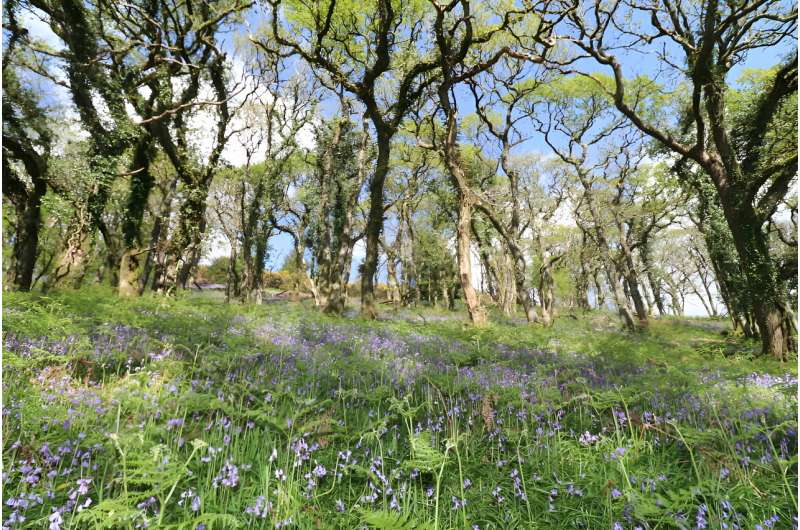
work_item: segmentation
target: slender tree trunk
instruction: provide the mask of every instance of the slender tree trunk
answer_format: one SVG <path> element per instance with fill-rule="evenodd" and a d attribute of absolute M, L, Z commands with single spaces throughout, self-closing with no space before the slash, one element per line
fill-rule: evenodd
<path fill-rule="evenodd" d="M 457 228 L 457 248 L 459 277 L 467 309 L 472 322 L 477 326 L 484 326 L 487 322 L 487 317 L 484 309 L 481 305 L 479 297 L 472 283 L 470 222 L 472 217 L 472 204 L 467 198 L 460 194 L 459 201 Z"/>
<path fill-rule="evenodd" d="M 240 286 L 239 275 L 236 269 L 236 265 L 238 258 L 237 248 L 235 244 L 231 244 L 231 248 L 229 256 L 227 275 L 227 280 L 225 290 L 225 297 L 226 303 L 229 303 L 231 299 L 239 296 Z"/>
<path fill-rule="evenodd" d="M 551 326 L 553 322 L 553 313 L 554 295 L 553 290 L 554 282 L 549 263 L 545 257 L 545 261 L 540 268 L 539 292 L 541 320 L 542 324 L 547 327 Z"/>
<path fill-rule="evenodd" d="M 393 256 L 387 256 L 387 277 L 389 296 L 389 300 L 394 308 L 397 309 L 400 302 L 399 284 L 397 276 L 397 271 L 395 257 Z"/>
<path fill-rule="evenodd" d="M 580 265 L 580 270 L 575 281 L 575 289 L 576 305 L 579 310 L 586 311 L 590 309 L 589 297 L 588 293 L 589 289 L 589 283 L 588 274 L 583 261 Z"/>
<path fill-rule="evenodd" d="M 522 305 L 528 322 L 534 322 L 538 320 L 534 309 L 534 301 L 531 295 L 531 291 L 527 284 L 526 278 L 527 274 L 527 266 L 524 258 L 518 245 L 515 244 L 510 247 L 514 264 L 513 271 L 517 295 Z"/>
<path fill-rule="evenodd" d="M 463 169 L 461 165 L 457 141 L 457 129 L 456 112 L 450 102 L 447 83 L 443 83 L 439 88 L 439 100 L 445 111 L 446 119 L 445 137 L 443 143 L 444 162 L 458 197 L 457 234 L 457 254 L 459 274 L 459 278 L 470 318 L 473 324 L 480 327 L 487 324 L 487 316 L 472 282 L 471 249 L 471 227 L 473 203 L 472 195 Z"/>
<path fill-rule="evenodd" d="M 408 292 L 408 299 L 404 300 L 404 304 L 412 304 L 416 307 L 421 299 L 421 290 L 416 264 L 416 252 L 414 244 L 415 238 L 414 230 L 410 213 L 409 213 L 407 204 L 403 204 L 401 210 L 401 218 L 404 222 L 408 235 L 402 243 L 400 252 L 402 269 L 402 276 Z"/>
<path fill-rule="evenodd" d="M 604 308 L 606 304 L 606 299 L 605 292 L 602 285 L 601 275 L 599 270 L 595 270 L 592 275 L 596 293 L 596 300 L 597 308 L 600 309 Z"/>
<path fill-rule="evenodd" d="M 333 253 L 328 259 L 328 277 L 327 302 L 323 311 L 333 314 L 342 314 L 345 309 L 348 295 L 347 291 L 351 266 L 352 253 L 355 242 L 352 236 L 354 217 L 361 188 L 366 177 L 369 142 L 368 128 L 365 121 L 358 151 L 355 173 L 334 183 L 336 191 L 334 203 L 334 212 L 333 216 L 341 218 L 341 223 L 334 223 L 338 228 L 338 233 L 331 234 L 335 237 L 329 239 L 330 248 Z M 331 239 L 335 239 L 335 245 L 330 244 Z M 338 133 L 335 140 L 338 142 Z"/>
<path fill-rule="evenodd" d="M 620 231 L 620 246 L 622 254 L 620 263 L 621 267 L 621 274 L 627 284 L 637 317 L 639 321 L 638 323 L 640 327 L 648 327 L 648 311 L 643 298 L 639 282 L 632 251 L 626 238 L 626 234 L 622 223 L 618 221 L 617 224 Z"/>
<path fill-rule="evenodd" d="M 650 286 L 653 296 L 654 303 L 658 310 L 660 316 L 664 316 L 667 314 L 663 299 L 661 282 L 655 275 L 653 271 L 651 262 L 649 241 L 645 240 L 640 247 L 640 255 L 643 266 L 646 273 L 647 280 Z"/>
<path fill-rule="evenodd" d="M 178 179 L 174 178 L 164 193 L 158 211 L 154 220 L 150 236 L 150 247 L 144 264 L 139 287 L 139 295 L 143 294 L 150 277 L 152 270 L 154 274 L 153 282 L 150 290 L 157 291 L 163 288 L 162 280 L 166 246 L 164 240 L 164 234 L 168 228 L 168 223 L 172 207 L 173 194 L 177 185 Z"/>
<path fill-rule="evenodd" d="M 622 283 L 623 277 L 618 274 L 618 266 L 614 261 L 610 253 L 610 247 L 602 226 L 603 221 L 594 202 L 591 186 L 584 175 L 580 175 L 581 181 L 584 187 L 586 203 L 592 216 L 597 247 L 603 263 L 609 287 L 616 307 L 626 329 L 630 331 L 636 331 L 636 325 L 628 304 Z"/>

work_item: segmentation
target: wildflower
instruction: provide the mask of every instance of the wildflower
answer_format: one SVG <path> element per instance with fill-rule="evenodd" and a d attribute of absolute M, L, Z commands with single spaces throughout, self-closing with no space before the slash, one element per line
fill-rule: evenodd
<path fill-rule="evenodd" d="M 567 493 L 572 496 L 576 496 L 579 497 L 583 496 L 583 491 L 579 488 L 575 488 L 573 484 L 568 484 L 567 489 Z"/>
<path fill-rule="evenodd" d="M 272 509 L 272 503 L 267 501 L 264 496 L 258 496 L 255 501 L 255 506 L 247 507 L 244 512 L 261 518 L 266 518 Z"/>
<path fill-rule="evenodd" d="M 612 497 L 614 498 L 618 498 L 623 494 L 617 488 L 613 488 L 611 492 Z"/>
<path fill-rule="evenodd" d="M 345 511 L 345 506 L 344 502 L 340 499 L 337 499 L 335 503 L 335 508 L 337 512 L 341 513 Z"/>
<path fill-rule="evenodd" d="M 190 509 L 194 512 L 198 512 L 201 506 L 201 502 L 200 498 L 193 489 L 189 488 L 189 489 L 181 493 L 178 503 L 179 506 L 183 506 L 186 501 L 186 499 L 190 499 Z"/>
<path fill-rule="evenodd" d="M 764 530 L 768 528 L 774 528 L 776 523 L 780 521 L 779 517 L 777 515 L 773 515 L 765 520 L 760 524 L 756 524 L 755 529 L 758 530 Z"/>
<path fill-rule="evenodd" d="M 463 481 L 463 487 L 465 490 L 469 488 L 472 484 L 472 482 L 469 478 L 465 478 Z"/>
<path fill-rule="evenodd" d="M 492 490 L 491 494 L 492 496 L 498 504 L 502 504 L 503 503 L 505 499 L 501 494 L 501 486 L 497 486 Z"/>
<path fill-rule="evenodd" d="M 212 484 L 214 488 L 217 488 L 220 484 L 226 487 L 233 488 L 237 486 L 239 481 L 239 471 L 237 466 L 228 460 L 226 460 L 218 475 L 212 479 Z"/>
<path fill-rule="evenodd" d="M 91 477 L 83 479 L 78 479 L 78 489 L 77 491 L 79 495 L 84 495 L 88 493 L 88 485 L 91 483 L 92 479 Z"/>
<path fill-rule="evenodd" d="M 61 524 L 63 524 L 63 520 L 60 511 L 56 510 L 49 516 L 48 520 L 50 524 L 48 528 L 50 530 L 61 530 Z"/>
<path fill-rule="evenodd" d="M 707 528 L 707 521 L 706 517 L 707 513 L 707 508 L 705 504 L 703 504 L 698 507 L 696 518 L 696 526 L 695 528 L 699 530 Z"/>
<path fill-rule="evenodd" d="M 463 508 L 466 504 L 467 503 L 466 499 L 460 499 L 456 496 L 452 496 L 452 508 L 453 510 L 457 510 Z"/>
<path fill-rule="evenodd" d="M 156 498 L 152 496 L 136 505 L 139 510 L 145 510 L 157 502 Z"/>
<path fill-rule="evenodd" d="M 275 523 L 275 528 L 278 529 L 285 527 L 287 527 L 293 524 L 293 519 L 292 517 L 288 517 L 287 519 L 282 520 Z"/>
<path fill-rule="evenodd" d="M 285 473 L 283 469 L 277 468 L 274 473 L 276 478 L 277 479 L 281 481 L 285 481 L 286 477 Z"/>

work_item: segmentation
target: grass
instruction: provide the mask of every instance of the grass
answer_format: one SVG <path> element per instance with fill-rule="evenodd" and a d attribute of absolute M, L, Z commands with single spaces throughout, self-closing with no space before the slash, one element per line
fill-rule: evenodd
<path fill-rule="evenodd" d="M 7 528 L 507 528 L 789 528 L 797 525 L 797 384 L 795 367 L 753 357 L 754 344 L 719 334 L 725 323 L 701 319 L 658 319 L 645 333 L 623 334 L 613 316 L 599 313 L 559 318 L 551 329 L 526 325 L 494 315 L 496 323 L 480 331 L 465 325 L 462 315 L 425 309 L 390 312 L 379 322 L 327 317 L 302 304 L 228 305 L 209 295 L 121 300 L 101 288 L 38 295 L 11 293 L 4 300 L 3 414 L 4 524 Z"/>

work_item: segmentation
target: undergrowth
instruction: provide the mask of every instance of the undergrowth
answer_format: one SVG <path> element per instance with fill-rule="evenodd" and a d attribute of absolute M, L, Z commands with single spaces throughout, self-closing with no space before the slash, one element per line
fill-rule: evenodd
<path fill-rule="evenodd" d="M 81 529 L 86 528 L 379 528 L 390 529 L 504 528 L 797 528 L 797 371 L 791 366 L 753 357 L 753 344 L 719 334 L 725 323 L 701 319 L 656 319 L 647 331 L 633 336 L 620 332 L 613 317 L 600 313 L 560 317 L 550 329 L 507 321 L 476 331 L 443 311 L 390 311 L 378 322 L 326 317 L 301 304 L 227 305 L 209 296 L 121 300 L 101 289 L 41 294 L 6 294 L 3 309 L 3 528 Z"/>

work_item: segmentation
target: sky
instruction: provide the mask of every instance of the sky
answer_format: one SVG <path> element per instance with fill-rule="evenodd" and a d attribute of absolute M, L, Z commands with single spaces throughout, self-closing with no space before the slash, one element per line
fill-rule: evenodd
<path fill-rule="evenodd" d="M 733 68 L 729 78 L 735 81 L 747 68 L 766 68 L 774 65 L 796 48 L 796 42 L 792 41 L 777 49 L 761 49 L 752 51 L 744 61 Z M 668 83 L 660 72 L 662 65 L 657 57 L 644 51 L 637 49 L 620 58 L 627 69 L 626 76 L 642 75 Z M 553 156 L 540 133 L 535 132 L 531 126 L 523 124 L 519 130 L 528 139 L 514 148 L 514 154 L 538 153 L 543 156 Z M 246 17 L 245 26 L 239 35 L 228 35 L 223 46 L 233 58 L 235 71 L 237 67 L 236 61 L 242 61 L 234 53 L 234 40 L 241 41 L 262 24 L 265 14 L 261 9 L 255 9 Z M 292 249 L 292 240 L 287 234 L 279 234 L 270 239 L 270 253 L 266 266 L 268 270 L 277 270 Z M 59 40 L 42 20 L 28 12 L 21 17 L 21 22 L 29 31 L 32 36 L 58 48 L 62 46 Z M 43 93 L 43 102 L 71 110 L 70 99 L 66 89 L 44 80 L 33 80 Z M 227 256 L 229 252 L 228 244 L 220 234 L 213 234 L 210 238 L 204 262 L 208 263 L 219 256 Z M 244 157 L 240 142 L 234 137 L 228 144 L 223 156 L 232 165 L 242 165 Z M 471 93 L 463 86 L 456 93 L 461 116 L 474 112 L 474 102 Z M 357 279 L 357 268 L 364 256 L 364 241 L 359 241 L 354 249 L 351 280 Z M 688 299 L 686 312 L 691 315 L 705 314 L 698 300 Z M 473 257 L 474 282 L 477 287 L 480 283 L 479 261 L 476 253 Z M 300 143 L 307 147 L 313 146 L 313 136 L 306 130 Z M 209 150 L 211 139 L 200 137 L 197 142 L 201 149 Z M 202 126 L 202 120 L 214 119 L 209 115 L 198 117 L 199 130 L 209 130 L 213 128 Z M 379 281 L 385 281 L 385 267 L 379 274 Z M 68 111 L 66 115 L 76 117 L 74 111 Z M 328 105 L 327 112 L 331 112 L 332 107 Z"/>

